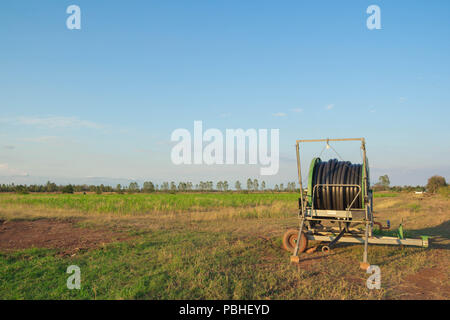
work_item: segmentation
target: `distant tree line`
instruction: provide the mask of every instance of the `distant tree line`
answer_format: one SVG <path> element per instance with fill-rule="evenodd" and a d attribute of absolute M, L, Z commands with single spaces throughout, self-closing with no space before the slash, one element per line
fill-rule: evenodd
<path fill-rule="evenodd" d="M 374 191 L 383 191 L 406 192 L 413 192 L 417 191 L 422 192 L 436 193 L 441 188 L 446 188 L 447 184 L 445 178 L 441 176 L 436 175 L 429 178 L 426 186 L 406 186 L 408 185 L 402 186 L 390 186 L 390 180 L 387 174 L 382 176 L 380 176 L 378 182 L 372 186 Z"/>
<path fill-rule="evenodd" d="M 295 182 L 288 182 L 285 187 L 283 183 L 275 185 L 272 189 L 266 187 L 266 182 L 248 178 L 245 189 L 239 180 L 232 184 L 227 181 L 219 181 L 215 183 L 212 181 L 201 181 L 196 184 L 189 182 L 165 182 L 158 184 L 148 181 L 144 182 L 141 187 L 137 182 L 132 182 L 127 186 L 123 186 L 119 184 L 114 187 L 107 185 L 89 185 L 85 184 L 81 185 L 58 185 L 49 181 L 43 185 L 36 185 L 38 184 L 28 185 L 0 184 L 0 192 L 35 193 L 42 193 L 46 192 L 53 193 L 58 192 L 62 193 L 89 192 L 94 192 L 98 194 L 106 192 L 113 192 L 121 194 L 126 193 L 143 193 L 164 192 L 168 193 L 181 192 L 226 192 L 231 191 L 248 193 L 249 192 L 294 192 L 299 191 Z M 231 189 L 234 185 L 234 190 Z"/>
<path fill-rule="evenodd" d="M 113 192 L 121 194 L 126 193 L 143 193 L 164 192 L 168 193 L 183 192 L 226 192 L 230 191 L 247 193 L 250 192 L 300 192 L 295 182 L 275 184 L 273 188 L 268 188 L 265 181 L 259 181 L 255 179 L 248 178 L 244 187 L 238 179 L 233 185 L 235 190 L 232 190 L 232 185 L 227 181 L 219 181 L 215 183 L 212 181 L 201 181 L 196 184 L 189 182 L 164 182 L 160 184 L 156 184 L 150 181 L 145 181 L 141 187 L 137 182 L 132 182 L 127 186 L 123 186 L 119 184 L 114 187 L 107 185 L 74 185 L 70 184 L 66 185 L 58 185 L 49 181 L 43 185 L 34 184 L 30 185 L 0 184 L 0 192 L 32 193 L 42 193 L 47 192 L 52 193 L 59 192 L 63 193 L 86 192 L 94 192 L 98 194 L 106 192 Z M 374 191 L 412 192 L 417 191 L 426 191 L 432 193 L 436 193 L 442 188 L 448 188 L 445 178 L 437 175 L 429 178 L 426 186 L 390 186 L 390 180 L 387 174 L 379 177 L 379 181 L 372 186 Z"/>

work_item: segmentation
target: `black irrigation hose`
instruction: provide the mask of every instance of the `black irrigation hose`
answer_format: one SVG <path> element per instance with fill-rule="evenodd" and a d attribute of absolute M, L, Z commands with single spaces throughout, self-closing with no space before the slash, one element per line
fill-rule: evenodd
<path fill-rule="evenodd" d="M 315 193 L 314 196 L 314 208 L 324 210 L 343 210 L 347 209 L 360 191 L 362 184 L 362 164 L 352 164 L 347 161 L 339 161 L 336 159 L 332 159 L 326 162 L 319 161 L 314 167 L 312 178 L 312 186 Z M 362 194 L 361 192 L 351 207 L 361 209 L 362 207 Z M 360 187 L 352 186 L 323 186 L 327 184 L 348 184 L 357 185 Z M 322 186 L 313 187 L 318 184 Z"/>

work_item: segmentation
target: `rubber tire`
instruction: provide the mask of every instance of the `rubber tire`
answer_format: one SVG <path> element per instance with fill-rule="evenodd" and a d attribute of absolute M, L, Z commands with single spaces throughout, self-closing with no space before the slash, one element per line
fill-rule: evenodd
<path fill-rule="evenodd" d="M 284 234 L 283 239 L 283 245 L 284 249 L 288 251 L 293 253 L 295 249 L 296 242 L 299 230 L 294 229 L 290 229 Z M 308 244 L 308 240 L 305 233 L 302 231 L 300 244 L 299 247 L 298 253 L 303 253 L 306 249 Z"/>

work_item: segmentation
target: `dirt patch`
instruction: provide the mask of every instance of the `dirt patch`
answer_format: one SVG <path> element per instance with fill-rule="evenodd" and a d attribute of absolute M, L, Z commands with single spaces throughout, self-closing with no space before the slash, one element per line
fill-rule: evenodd
<path fill-rule="evenodd" d="M 425 268 L 414 274 L 406 277 L 400 287 L 402 292 L 400 299 L 416 300 L 431 299 L 450 299 L 450 283 L 445 271 L 442 268 L 436 267 L 431 268 Z"/>
<path fill-rule="evenodd" d="M 85 250 L 118 240 L 124 240 L 127 238 L 125 234 L 117 233 L 108 230 L 81 228 L 75 226 L 74 222 L 43 219 L 42 220 L 26 221 L 0 221 L 0 251 L 11 251 L 29 248 L 45 248 L 58 249 L 58 252 L 63 255 L 72 255 L 81 250 Z"/>

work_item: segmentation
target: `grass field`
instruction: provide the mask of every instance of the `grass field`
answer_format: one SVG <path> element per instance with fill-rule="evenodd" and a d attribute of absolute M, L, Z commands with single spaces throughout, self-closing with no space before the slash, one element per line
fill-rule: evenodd
<path fill-rule="evenodd" d="M 394 229 L 402 220 L 408 236 L 431 235 L 433 239 L 429 249 L 393 246 L 370 246 L 368 261 L 381 267 L 382 285 L 381 290 L 368 290 L 365 284 L 368 274 L 358 268 L 363 249 L 360 245 L 338 245 L 328 256 L 321 253 L 303 254 L 299 266 L 289 264 L 289 253 L 282 249 L 281 238 L 286 229 L 297 226 L 296 210 L 298 195 L 286 193 L 243 194 L 223 193 L 201 194 L 102 194 L 72 195 L 50 194 L 0 194 L 0 265 L 0 299 L 424 299 L 450 299 L 450 250 L 449 198 L 441 195 L 418 198 L 411 194 L 393 193 L 375 194 L 375 219 L 384 223 L 389 218 Z M 81 270 L 81 290 L 69 290 L 66 286 L 67 275 L 66 270 L 69 265 L 78 265 Z"/>
<path fill-rule="evenodd" d="M 101 214 L 105 213 L 119 215 L 140 215 L 168 213 L 201 212 L 219 210 L 226 208 L 246 208 L 266 206 L 272 207 L 275 204 L 295 205 L 298 195 L 291 193 L 279 193 L 275 194 L 265 193 L 246 194 L 240 193 L 193 193 L 189 194 L 177 193 L 172 194 L 166 193 L 158 193 L 156 194 L 129 194 L 125 195 L 117 194 L 90 194 L 86 195 L 80 194 L 37 194 L 19 195 L 13 194 L 5 195 L 1 195 L 1 203 L 5 206 L 11 206 L 15 207 L 19 205 L 24 207 L 73 210 L 85 213 Z"/>

